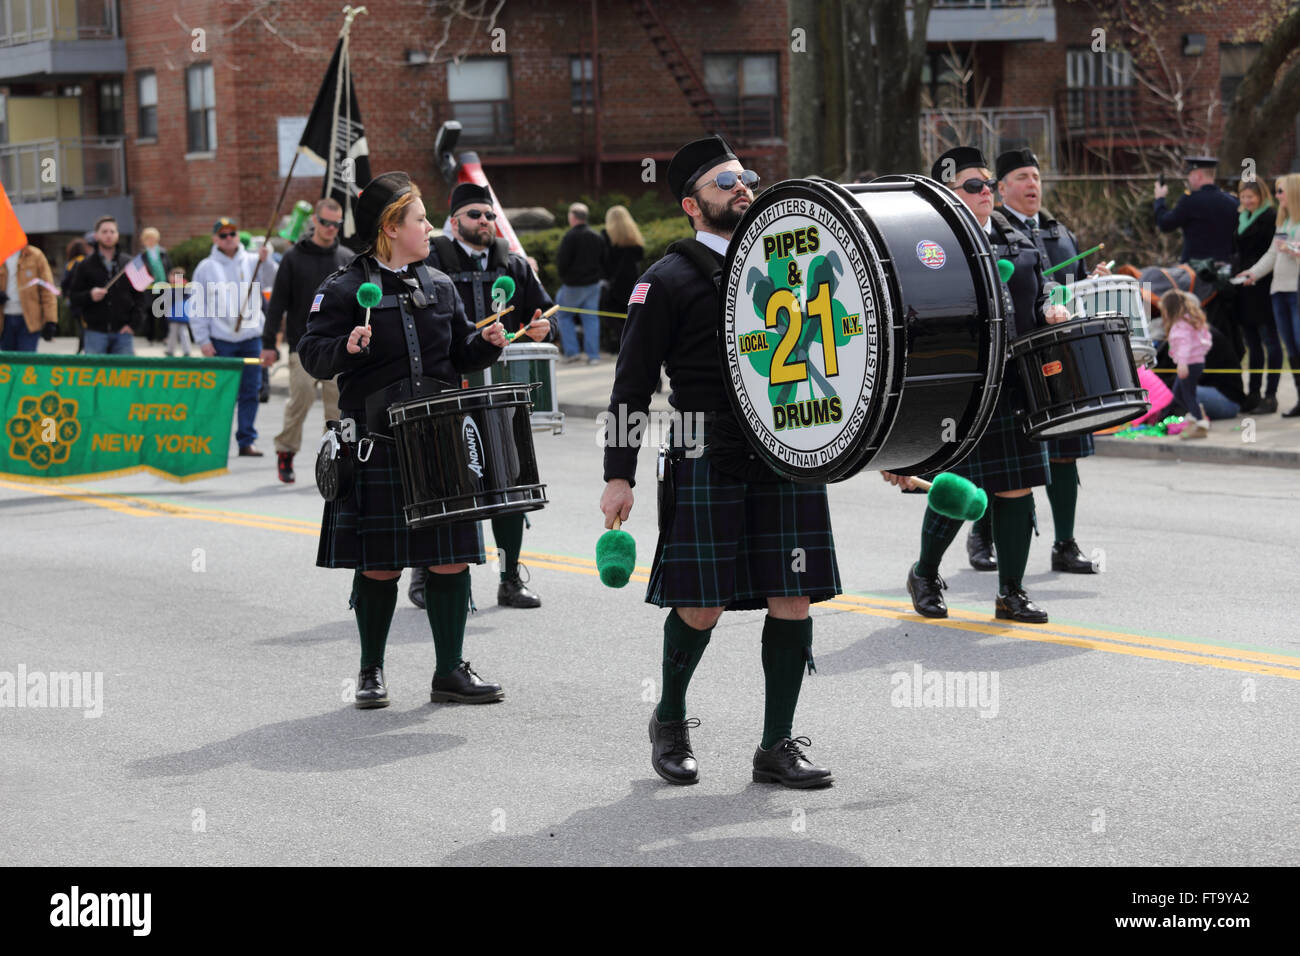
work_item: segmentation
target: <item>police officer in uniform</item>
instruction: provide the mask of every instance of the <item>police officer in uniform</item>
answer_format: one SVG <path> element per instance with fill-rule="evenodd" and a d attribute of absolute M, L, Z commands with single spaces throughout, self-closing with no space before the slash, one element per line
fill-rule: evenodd
<path fill-rule="evenodd" d="M 529 321 L 536 321 L 553 303 L 525 258 L 510 251 L 507 240 L 496 237 L 494 222 L 496 218 L 491 194 L 487 187 L 472 183 L 459 183 L 452 191 L 449 210 L 454 239 L 439 234 L 433 237 L 426 264 L 447 274 L 454 284 L 470 319 L 476 324 L 493 312 L 490 288 L 500 276 L 509 275 L 517 288 L 509 302 L 515 309 L 501 320 L 507 332 L 514 332 Z M 500 553 L 500 580 L 498 590 L 498 605 L 519 608 L 539 608 L 541 599 L 521 581 L 519 560 L 525 523 L 524 514 L 512 514 L 491 518 L 494 539 Z M 417 567 L 413 570 L 408 597 L 416 606 L 424 607 L 425 570 Z"/>
<path fill-rule="evenodd" d="M 327 278 L 319 288 L 298 348 L 304 369 L 319 380 L 338 376 L 339 405 L 344 425 L 355 423 L 355 437 L 348 427 L 338 430 L 344 441 L 355 438 L 356 472 L 353 486 L 325 504 L 317 566 L 355 569 L 350 603 L 355 612 L 361 641 L 361 666 L 355 698 L 359 708 L 385 707 L 389 701 L 383 670 L 387 635 L 396 604 L 401 570 L 411 566 L 430 570 L 425 599 L 437 658 L 429 699 L 436 702 L 488 703 L 505 697 L 500 685 L 482 680 L 461 656 L 470 587 L 468 564 L 485 562 L 482 534 L 477 521 L 417 530 L 407 527 L 396 450 L 388 439 L 387 408 L 391 404 L 459 387 L 460 374 L 484 368 L 499 356 L 506 337 L 501 323 L 475 330 L 450 279 L 424 265 L 431 230 L 418 189 L 405 173 L 391 171 L 373 179 L 360 194 L 355 211 L 359 241 L 368 244 L 350 264 Z M 381 286 L 383 299 L 369 313 L 357 301 L 358 289 L 367 281 Z M 543 321 L 535 333 L 545 335 L 549 325 Z"/>
<path fill-rule="evenodd" d="M 1027 623 L 1047 623 L 1048 614 L 1028 598 L 1022 583 L 1031 541 L 1034 509 L 1032 488 L 1050 482 L 1047 446 L 1028 438 L 1014 412 L 1023 405 L 1019 380 L 1013 364 L 1007 363 L 995 413 L 983 436 L 969 455 L 950 470 L 989 492 L 993 537 L 998 557 L 999 591 L 995 604 L 995 617 Z M 1068 310 L 1058 305 L 1048 305 L 1042 255 L 1032 241 L 993 208 L 995 181 L 979 148 L 959 145 L 942 154 L 931 169 L 931 177 L 953 188 L 987 234 L 996 259 L 1008 259 L 1016 267 L 1006 285 L 1013 309 L 1008 326 L 1008 338 L 1016 338 L 1044 324 L 1069 320 Z M 908 572 L 907 587 L 918 614 L 941 619 L 949 613 L 940 591 L 947 586 L 938 574 L 940 561 L 962 524 L 927 507 L 924 518 L 920 558 Z M 910 478 L 885 473 L 885 479 L 905 489 L 914 487 Z"/>
<path fill-rule="evenodd" d="M 688 731 L 700 721 L 686 718 L 685 697 L 689 682 L 723 610 L 768 608 L 761 639 L 766 692 L 763 733 L 753 759 L 753 779 L 802 789 L 831 784 L 831 771 L 810 764 L 802 749 L 811 741 L 793 734 L 792 725 L 805 666 L 813 670 L 811 604 L 841 593 L 825 487 L 784 481 L 761 464 L 748 448 L 730 410 L 726 372 L 718 357 L 719 279 L 728 241 L 752 199 L 758 176 L 745 169 L 723 138 L 712 136 L 682 146 L 669 164 L 668 182 L 696 231 L 694 238 L 679 241 L 637 281 L 631 297 L 611 397 L 601 508 L 609 528 L 615 518 L 626 520 L 632 510 L 639 436 L 617 434 L 616 423 L 646 411 L 664 365 L 671 385 L 670 403 L 683 419 L 674 427 L 660 490 L 660 533 L 646 601 L 669 610 L 665 620 L 662 665 L 663 693 L 649 721 L 652 769 L 670 784 L 694 784 L 699 774 Z M 806 550 L 806 567 L 798 572 L 790 554 L 798 547 Z"/>
<path fill-rule="evenodd" d="M 996 174 L 1002 205 L 994 208 L 1011 224 L 1030 238 L 1044 258 L 1044 267 L 1048 268 L 1073 258 L 1082 250 L 1076 236 L 1042 207 L 1042 185 L 1038 159 L 1028 148 L 1005 151 L 996 158 Z M 1047 440 L 1051 478 L 1046 490 L 1053 516 L 1055 536 L 1051 557 L 1051 570 L 1084 574 L 1095 573 L 1096 567 L 1082 553 L 1074 537 L 1074 527 L 1079 483 L 1077 459 L 1093 455 L 1095 448 L 1092 435 L 1083 435 Z M 1049 279 L 1063 286 L 1080 281 L 1088 276 L 1083 260 L 1079 260 L 1052 273 Z M 1093 275 L 1109 275 L 1109 269 L 1099 264 Z M 985 558 L 994 566 L 978 568 L 992 570 L 997 566 L 985 547 Z M 977 566 L 974 550 L 968 540 L 968 549 L 972 551 L 972 565 Z M 990 518 L 988 514 L 972 528 L 977 528 Z"/>
<path fill-rule="evenodd" d="M 1170 232 L 1181 228 L 1184 237 L 1180 262 L 1205 259 L 1228 262 L 1234 261 L 1238 201 L 1217 187 L 1214 181 L 1218 158 L 1205 156 L 1187 156 L 1185 160 L 1189 190 L 1172 210 L 1166 207 L 1168 186 L 1162 182 L 1154 187 L 1154 209 L 1156 224 L 1161 231 Z"/>

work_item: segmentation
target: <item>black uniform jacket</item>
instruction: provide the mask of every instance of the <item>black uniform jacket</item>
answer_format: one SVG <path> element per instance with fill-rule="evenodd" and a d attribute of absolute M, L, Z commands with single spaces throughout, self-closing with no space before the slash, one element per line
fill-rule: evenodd
<path fill-rule="evenodd" d="M 725 374 L 718 355 L 719 291 L 712 278 L 705 277 L 693 262 L 680 252 L 670 251 L 639 278 L 633 290 L 646 286 L 643 302 L 630 302 L 608 410 L 612 415 L 604 458 L 604 480 L 623 478 L 634 484 L 639 443 L 620 442 L 613 423 L 627 419 L 635 412 L 645 413 L 660 378 L 661 366 L 666 368 L 671 389 L 668 402 L 677 411 L 729 413 Z M 723 257 L 709 249 L 704 250 L 722 269 Z"/>
<path fill-rule="evenodd" d="M 133 257 L 116 251 L 111 272 L 107 268 L 97 249 L 93 249 L 73 272 L 68 297 L 70 309 L 81 315 L 86 328 L 96 332 L 115 333 L 128 324 L 137 332 L 144 328 L 145 314 L 142 294 L 135 291 L 127 277 L 119 279 L 109 286 L 110 280 L 124 269 Z M 107 287 L 107 293 L 98 303 L 91 298 L 91 290 L 97 287 Z"/>
<path fill-rule="evenodd" d="M 1165 199 L 1156 199 L 1154 205 L 1156 223 L 1160 230 L 1167 232 L 1182 228 L 1184 239 L 1180 261 L 1185 262 L 1197 259 L 1233 261 L 1238 218 L 1236 200 L 1212 184 L 1207 184 L 1196 191 L 1184 195 L 1172 210 L 1167 209 Z"/>
<path fill-rule="evenodd" d="M 316 292 L 320 300 L 309 308 L 307 328 L 297 347 L 303 368 L 318 380 L 339 375 L 340 409 L 363 409 L 367 396 L 412 376 L 401 312 L 397 306 L 372 308 L 370 321 L 372 333 L 369 354 L 349 354 L 345 345 L 353 328 L 364 324 L 367 311 L 358 304 L 355 293 L 365 280 L 363 260 L 369 256 L 359 256 L 347 267 L 328 277 Z M 433 299 L 423 307 L 410 306 L 423 374 L 418 391 L 422 393 L 456 387 L 462 373 L 488 367 L 500 354 L 500 349 L 486 341 L 467 318 L 459 296 L 447 275 L 431 270 Z M 385 298 L 412 291 L 401 276 L 379 266 L 371 259 L 372 272 L 381 279 Z M 411 264 L 404 273 L 415 279 L 416 264 Z"/>
<path fill-rule="evenodd" d="M 554 304 L 524 257 L 510 252 L 505 240 L 498 239 L 489 246 L 486 270 L 479 271 L 458 242 L 444 237 L 435 237 L 426 264 L 450 277 L 461 299 L 468 317 L 475 323 L 492 313 L 491 286 L 499 276 L 508 275 L 514 280 L 517 289 L 507 304 L 515 308 L 500 320 L 507 332 L 514 332 L 529 321 L 537 309 L 547 310 Z M 547 338 L 553 338 L 553 328 Z"/>
<path fill-rule="evenodd" d="M 1072 258 L 1082 251 L 1078 240 L 1074 233 L 1056 219 L 1045 209 L 1040 209 L 1037 215 L 1038 226 L 1035 231 L 1016 212 L 999 205 L 994 211 L 1002 213 L 1010 224 L 1030 238 L 1044 255 L 1044 270 Z M 1088 272 L 1083 259 L 1058 270 L 1046 278 L 1062 285 L 1084 280 Z"/>

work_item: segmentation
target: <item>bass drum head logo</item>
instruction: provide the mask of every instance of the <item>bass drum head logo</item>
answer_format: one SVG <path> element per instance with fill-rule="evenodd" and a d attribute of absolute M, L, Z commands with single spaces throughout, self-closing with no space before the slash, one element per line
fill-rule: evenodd
<path fill-rule="evenodd" d="M 942 246 L 932 240 L 924 240 L 917 243 L 916 250 L 917 258 L 926 267 L 932 269 L 939 269 L 943 267 L 946 261 L 946 254 Z"/>
<path fill-rule="evenodd" d="M 762 448 L 771 467 L 788 476 L 816 479 L 832 469 L 845 455 L 854 452 L 866 425 L 881 356 L 879 323 L 870 275 L 880 258 L 847 212 L 807 189 L 773 187 L 735 243 L 728 265 L 721 342 L 739 417 Z"/>
<path fill-rule="evenodd" d="M 462 436 L 466 452 L 466 468 L 481 480 L 483 476 L 482 440 L 476 424 L 472 418 L 467 416 L 463 421 L 462 430 Z"/>

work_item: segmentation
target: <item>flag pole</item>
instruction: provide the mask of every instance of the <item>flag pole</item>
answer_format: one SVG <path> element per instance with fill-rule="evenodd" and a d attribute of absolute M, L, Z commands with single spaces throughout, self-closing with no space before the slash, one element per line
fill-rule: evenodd
<path fill-rule="evenodd" d="M 268 225 L 265 231 L 263 246 L 267 245 L 291 181 L 300 151 L 295 150 L 291 160 L 291 164 L 271 213 Z M 358 14 L 369 13 L 365 7 L 354 7 L 348 5 L 343 8 L 345 22 L 339 34 L 345 39 L 344 51 L 352 22 Z M 243 314 L 248 305 L 257 273 L 260 267 L 260 263 L 254 269 L 236 319 L 235 331 L 239 331 L 242 325 Z M 340 57 L 340 74 L 342 71 L 342 57 Z M 334 112 L 337 116 L 337 104 Z"/>

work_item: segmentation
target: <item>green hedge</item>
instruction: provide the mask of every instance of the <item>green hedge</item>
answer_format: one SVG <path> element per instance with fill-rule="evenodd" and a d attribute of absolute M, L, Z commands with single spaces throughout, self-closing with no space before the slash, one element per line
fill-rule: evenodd
<path fill-rule="evenodd" d="M 561 239 L 566 231 L 567 227 L 522 234 L 519 238 L 527 253 L 537 259 L 541 281 L 544 287 L 553 294 L 561 285 L 555 266 L 555 256 Z M 685 215 L 679 215 L 669 218 L 639 223 L 645 243 L 645 256 L 642 262 L 643 270 L 663 256 L 668 246 L 674 241 L 695 235 Z"/>
<path fill-rule="evenodd" d="M 184 241 L 168 247 L 168 253 L 173 265 L 178 266 L 185 269 L 187 278 L 192 279 L 195 268 L 199 262 L 210 254 L 214 241 L 211 235 L 193 237 Z"/>
<path fill-rule="evenodd" d="M 584 194 L 575 200 L 589 206 L 589 221 L 594 229 L 603 226 L 607 210 L 616 204 L 627 207 L 634 220 L 644 229 L 644 224 L 657 220 L 683 215 L 678 204 L 665 200 L 659 193 L 648 191 L 633 199 L 625 194 L 613 192 L 597 197 Z M 558 223 L 567 223 L 568 201 L 555 205 L 551 210 Z"/>

